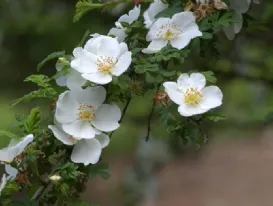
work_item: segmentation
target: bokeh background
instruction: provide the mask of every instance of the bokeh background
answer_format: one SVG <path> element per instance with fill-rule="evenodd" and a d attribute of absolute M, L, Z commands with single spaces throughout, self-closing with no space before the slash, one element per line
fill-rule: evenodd
<path fill-rule="evenodd" d="M 273 133 L 270 126 L 273 112 L 273 49 L 272 45 L 273 23 L 273 1 L 265 1 L 258 5 L 253 5 L 249 13 L 257 20 L 252 22 L 249 28 L 244 30 L 232 41 L 227 40 L 223 34 L 219 33 L 219 42 L 220 56 L 219 60 L 209 59 L 190 59 L 186 61 L 187 66 L 204 71 L 209 70 L 214 71 L 218 79 L 217 85 L 224 91 L 224 103 L 220 110 L 226 115 L 226 120 L 212 125 L 207 128 L 210 139 L 210 144 L 202 149 L 178 147 L 176 138 L 167 134 L 160 125 L 156 114 L 153 120 L 152 129 L 152 139 L 147 143 L 143 141 L 146 130 L 147 117 L 152 105 L 153 96 L 149 93 L 141 98 L 133 98 L 129 110 L 121 127 L 113 136 L 111 144 L 106 150 L 104 158 L 110 165 L 111 178 L 107 182 L 98 178 L 90 180 L 88 187 L 83 199 L 104 206 L 175 206 L 179 205 L 194 206 L 220 206 L 231 205 L 236 206 L 273 205 L 273 166 L 273 139 Z M 74 8 L 76 0 L 24 0 L 18 1 L 0 0 L 0 66 L 1 70 L 0 81 L 0 129 L 9 129 L 13 122 L 15 113 L 22 113 L 27 114 L 32 106 L 39 104 L 46 122 L 48 118 L 50 101 L 37 101 L 27 104 L 21 104 L 10 110 L 9 104 L 15 99 L 34 89 L 32 84 L 22 82 L 29 75 L 35 73 L 37 64 L 51 52 L 65 50 L 70 53 L 77 44 L 81 41 L 86 29 L 98 33 L 106 34 L 120 14 L 127 12 L 133 5 L 124 6 L 112 12 L 92 11 L 77 23 L 72 23 Z M 51 62 L 43 68 L 42 72 L 51 76 L 55 71 L 55 63 Z M 1 146 L 7 144 L 8 140 L 0 137 Z"/>

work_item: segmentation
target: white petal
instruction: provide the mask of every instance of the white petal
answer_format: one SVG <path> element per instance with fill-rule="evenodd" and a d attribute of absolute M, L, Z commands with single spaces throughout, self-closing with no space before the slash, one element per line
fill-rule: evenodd
<path fill-rule="evenodd" d="M 194 22 L 189 24 L 184 28 L 184 29 L 182 34 L 186 36 L 187 36 L 192 39 L 196 37 L 202 36 L 202 32 L 199 29 L 198 25 Z"/>
<path fill-rule="evenodd" d="M 102 131 L 109 132 L 115 130 L 120 126 L 118 122 L 120 120 L 121 116 L 121 112 L 119 108 L 115 105 L 105 104 L 103 104 L 95 113 L 96 118 L 90 122 L 98 129 Z"/>
<path fill-rule="evenodd" d="M 107 36 L 97 38 L 100 40 L 95 40 L 95 41 L 97 44 L 97 55 L 102 56 L 117 58 L 119 56 L 120 52 L 119 44 L 118 39 Z"/>
<path fill-rule="evenodd" d="M 129 24 L 129 26 L 132 22 L 133 24 L 133 21 L 137 20 L 140 14 L 140 6 L 141 8 L 140 4 L 137 8 L 137 6 L 134 7 L 134 9 L 130 10 L 128 14 L 122 15 L 118 20 L 118 22 L 125 22 Z"/>
<path fill-rule="evenodd" d="M 82 77 L 85 78 L 85 79 L 95 83 L 103 85 L 106 84 L 110 83 L 112 80 L 112 76 L 108 74 L 106 74 L 102 72 L 95 72 L 97 73 L 86 74 L 82 74 Z"/>
<path fill-rule="evenodd" d="M 206 83 L 206 80 L 204 76 L 200 73 L 192 73 L 189 77 L 189 75 L 185 73 L 186 74 L 181 74 L 178 79 L 177 82 L 179 89 L 185 91 L 189 88 L 197 88 L 195 89 L 201 90 L 205 87 Z"/>
<path fill-rule="evenodd" d="M 170 24 L 168 23 L 172 20 L 169 18 L 159 18 L 159 19 L 155 21 L 155 22 L 151 27 L 146 37 L 147 42 L 148 41 L 152 41 L 156 39 L 158 39 L 158 31 L 163 29 L 160 27 L 162 27 L 167 24 Z"/>
<path fill-rule="evenodd" d="M 93 37 L 94 38 L 89 39 L 86 43 L 84 47 L 84 51 L 85 50 L 96 55 L 97 54 L 97 50 L 98 42 L 100 41 L 99 39 L 104 37 L 104 35 L 101 35 L 96 33 L 94 34 L 89 35 Z"/>
<path fill-rule="evenodd" d="M 71 160 L 76 163 L 83 163 L 85 166 L 91 164 L 96 164 L 99 160 L 101 154 L 102 148 L 100 143 L 97 139 L 93 138 L 94 139 L 88 139 L 80 140 L 74 147 L 71 156 Z"/>
<path fill-rule="evenodd" d="M 126 43 L 123 42 L 119 44 L 120 50 L 120 57 L 122 55 L 126 52 L 128 52 L 128 47 Z"/>
<path fill-rule="evenodd" d="M 154 2 L 150 4 L 149 8 L 145 11 L 143 15 L 144 17 L 144 23 L 146 28 L 150 28 L 153 23 L 155 20 L 155 16 L 160 12 L 167 8 L 168 8 L 168 4 L 164 4 L 161 0 L 155 0 Z"/>
<path fill-rule="evenodd" d="M 80 73 L 74 70 L 71 70 L 67 76 L 67 87 L 71 90 L 81 88 L 86 82 L 86 80 L 82 77 Z"/>
<path fill-rule="evenodd" d="M 56 79 L 56 84 L 59 86 L 67 86 L 67 77 L 65 76 L 61 76 L 57 78 Z"/>
<path fill-rule="evenodd" d="M 75 97 L 73 96 L 71 91 L 66 91 L 60 95 L 56 104 L 56 108 L 55 117 L 59 123 L 67 123 L 75 121 L 77 118 L 77 114 L 78 104 L 75 100 Z"/>
<path fill-rule="evenodd" d="M 125 33 L 125 29 L 121 28 L 120 29 L 118 28 L 113 28 L 109 31 L 108 35 L 113 35 L 117 37 L 118 41 L 119 42 L 123 42 L 127 36 L 126 31 Z"/>
<path fill-rule="evenodd" d="M 156 53 L 162 49 L 162 48 L 166 46 L 168 42 L 164 40 L 158 39 L 154 40 L 153 40 L 146 49 L 143 49 L 142 52 L 147 54 L 151 54 Z"/>
<path fill-rule="evenodd" d="M 132 60 L 132 59 L 131 55 L 132 56 L 131 52 L 128 51 L 126 52 L 122 55 L 121 56 L 118 61 L 114 68 L 113 69 L 112 74 L 116 76 L 120 76 L 123 73 L 128 69 L 130 65 Z"/>
<path fill-rule="evenodd" d="M 77 90 L 73 90 L 71 91 L 78 104 L 85 104 L 92 105 L 95 109 L 102 105 L 102 104 L 105 100 L 106 96 L 106 91 L 104 87 L 100 86 L 95 86 L 93 87 L 88 87 L 84 89 Z"/>
<path fill-rule="evenodd" d="M 13 167 L 8 164 L 5 164 L 5 169 L 6 173 L 10 176 L 7 177 L 8 180 L 12 180 L 15 179 L 18 173 L 18 170 L 17 169 Z"/>
<path fill-rule="evenodd" d="M 95 129 L 93 127 L 90 123 L 89 121 L 82 121 L 78 120 L 72 123 L 62 125 L 62 129 L 67 133 L 71 135 L 77 139 L 87 139 L 94 138 L 96 133 Z"/>
<path fill-rule="evenodd" d="M 0 150 L 0 161 L 9 163 L 13 161 L 14 158 L 22 153 L 27 145 L 33 141 L 33 135 L 31 134 L 25 137 L 20 141 L 16 143 L 11 144 L 7 147 Z"/>
<path fill-rule="evenodd" d="M 95 136 L 95 137 L 100 143 L 102 148 L 104 148 L 109 145 L 110 141 L 110 140 L 109 136 L 103 133 L 100 134 Z"/>
<path fill-rule="evenodd" d="M 181 116 L 183 116 L 187 117 L 195 115 L 204 113 L 208 111 L 208 109 L 204 109 L 200 107 L 201 106 L 197 104 L 193 105 L 185 104 L 181 104 L 178 108 L 178 112 L 179 112 Z"/>
<path fill-rule="evenodd" d="M 202 91 L 203 98 L 201 102 L 199 103 L 201 108 L 206 109 L 211 109 L 220 106 L 222 103 L 223 95 L 220 89 L 216 86 L 207 86 L 209 87 L 205 87 Z"/>
<path fill-rule="evenodd" d="M 175 48 L 180 50 L 184 48 L 190 43 L 191 40 L 192 39 L 187 37 L 189 36 L 181 35 L 175 39 L 171 40 L 170 41 L 171 46 Z"/>
<path fill-rule="evenodd" d="M 195 17 L 193 13 L 191 12 L 185 11 L 187 12 L 183 12 L 177 13 L 172 17 L 171 22 L 172 22 L 176 25 L 181 29 L 182 29 L 183 32 L 185 28 L 190 24 L 194 23 L 195 21 Z"/>
<path fill-rule="evenodd" d="M 178 89 L 177 83 L 173 82 L 166 82 L 162 85 L 165 87 L 165 90 L 171 100 L 175 103 L 179 105 L 183 103 L 184 96 L 182 92 Z"/>
<path fill-rule="evenodd" d="M 193 39 L 197 37 L 202 36 L 202 33 L 200 32 L 198 27 L 197 24 L 193 23 L 189 25 L 188 26 L 188 27 L 184 29 L 182 33 L 175 39 L 170 41 L 170 43 L 174 48 L 181 49 L 185 48 L 190 42 Z"/>
<path fill-rule="evenodd" d="M 81 73 L 88 73 L 97 71 L 97 64 L 96 66 L 97 57 L 95 54 L 88 52 L 88 51 L 81 48 L 75 48 L 73 52 L 73 54 L 75 58 L 70 62 L 71 67 Z"/>
<path fill-rule="evenodd" d="M 75 143 L 71 137 L 70 139 L 70 135 L 69 135 L 64 132 L 60 130 L 55 126 L 53 125 L 49 125 L 48 127 L 53 133 L 56 138 L 62 142 L 67 145 L 74 145 Z"/>
<path fill-rule="evenodd" d="M 3 174 L 2 179 L 1 177 L 0 188 L 0 195 L 1 197 L 1 192 L 5 187 L 7 183 L 6 174 Z"/>

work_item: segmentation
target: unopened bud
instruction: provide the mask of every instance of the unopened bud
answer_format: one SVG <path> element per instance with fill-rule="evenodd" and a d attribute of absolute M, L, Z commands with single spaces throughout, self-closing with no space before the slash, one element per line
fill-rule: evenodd
<path fill-rule="evenodd" d="M 54 182 L 57 182 L 61 180 L 61 176 L 59 175 L 54 175 L 49 178 L 49 179 Z"/>

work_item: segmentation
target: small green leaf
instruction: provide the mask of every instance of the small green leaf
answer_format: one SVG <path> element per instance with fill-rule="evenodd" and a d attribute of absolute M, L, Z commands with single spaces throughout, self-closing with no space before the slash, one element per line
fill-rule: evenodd
<path fill-rule="evenodd" d="M 24 124 L 26 131 L 26 133 L 32 133 L 37 129 L 39 128 L 41 119 L 40 114 L 40 109 L 38 108 L 33 108 L 25 121 Z"/>
<path fill-rule="evenodd" d="M 206 39 L 212 39 L 213 37 L 213 35 L 212 34 L 207 32 L 203 32 L 201 37 L 199 38 Z"/>
<path fill-rule="evenodd" d="M 171 17 L 175 14 L 180 12 L 184 10 L 180 7 L 171 7 L 169 8 L 168 8 L 158 13 L 155 18 L 158 19 L 156 18 L 167 17 Z"/>
<path fill-rule="evenodd" d="M 208 113 L 204 115 L 207 119 L 213 121 L 213 122 L 217 122 L 220 121 L 225 120 L 225 116 L 222 114 L 214 114 Z"/>
<path fill-rule="evenodd" d="M 155 81 L 155 79 L 150 73 L 146 72 L 145 77 L 146 82 L 149 83 L 154 83 Z"/>
<path fill-rule="evenodd" d="M 2 136 L 7 137 L 11 139 L 15 139 L 19 137 L 17 135 L 5 130 L 0 130 L 0 136 Z"/>
<path fill-rule="evenodd" d="M 217 81 L 216 77 L 215 77 L 213 72 L 211 71 L 205 71 L 207 72 L 202 72 L 202 73 L 205 77 L 208 82 L 212 83 L 216 83 Z"/>
<path fill-rule="evenodd" d="M 37 71 L 40 72 L 41 68 L 49 61 L 54 59 L 57 58 L 61 57 L 65 55 L 65 51 L 57 51 L 59 52 L 54 52 L 48 55 L 43 61 L 39 63 L 37 67 Z"/>
<path fill-rule="evenodd" d="M 32 82 L 36 84 L 41 87 L 46 88 L 51 86 L 49 82 L 50 82 L 51 79 L 48 76 L 44 75 L 32 75 L 28 77 L 23 81 L 28 82 Z"/>
<path fill-rule="evenodd" d="M 142 74 L 146 72 L 146 70 L 144 66 L 145 65 L 138 65 L 136 66 L 135 67 L 135 72 L 138 74 Z"/>
<path fill-rule="evenodd" d="M 76 4 L 76 9 L 74 17 L 73 16 L 73 21 L 74 23 L 80 20 L 81 17 L 91 10 L 99 8 L 103 8 L 104 6 L 104 4 L 94 3 L 93 4 L 91 0 L 79 0 Z"/>

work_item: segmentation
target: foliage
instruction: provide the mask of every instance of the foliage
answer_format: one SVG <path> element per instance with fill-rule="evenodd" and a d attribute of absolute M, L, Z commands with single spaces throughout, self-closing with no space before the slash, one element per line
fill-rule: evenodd
<path fill-rule="evenodd" d="M 96 153 L 96 164 L 82 164 L 71 156 L 79 141 L 87 141 L 87 137 L 81 139 L 65 132 L 63 126 L 56 131 L 62 134 L 57 138 L 45 125 L 57 126 L 55 112 L 57 100 L 63 90 L 57 87 L 53 82 L 61 77 L 66 79 L 68 92 L 72 91 L 67 82 L 73 70 L 71 60 L 75 60 L 77 54 L 72 57 L 64 51 L 50 53 L 36 68 L 39 73 L 47 62 L 57 59 L 57 66 L 62 67 L 53 77 L 42 74 L 33 74 L 26 78 L 24 82 L 30 82 L 36 85 L 37 89 L 15 100 L 11 105 L 13 107 L 20 103 L 29 101 L 39 98 L 47 99 L 52 106 L 51 109 L 53 113 L 50 122 L 43 120 L 41 111 L 39 107 L 33 108 L 28 115 L 17 115 L 13 127 L 16 132 L 0 130 L 0 135 L 13 139 L 17 139 L 28 134 L 34 134 L 34 141 L 24 148 L 22 154 L 16 156 L 10 164 L 19 170 L 15 179 L 9 179 L 7 185 L 2 192 L 0 203 L 4 205 L 76 205 L 80 206 L 91 205 L 80 200 L 80 194 L 84 191 L 86 182 L 98 176 L 105 180 L 111 178 L 108 172 L 109 166 L 102 157 L 98 158 Z M 234 10 L 215 10 L 196 23 L 203 36 L 195 38 L 182 49 L 177 49 L 169 44 L 157 52 L 150 54 L 142 52 L 149 44 L 146 40 L 147 31 L 142 16 L 130 23 L 121 21 L 117 29 L 123 29 L 126 37 L 124 41 L 132 55 L 132 61 L 128 69 L 122 75 L 114 75 L 112 81 L 108 84 L 103 86 L 107 92 L 106 103 L 123 103 L 123 108 L 118 123 L 122 122 L 128 106 L 134 96 L 144 97 L 147 92 L 155 92 L 151 110 L 148 119 L 147 133 L 146 140 L 150 138 L 152 116 L 158 110 L 161 125 L 165 128 L 167 132 L 174 136 L 182 147 L 199 148 L 208 142 L 208 134 L 204 128 L 207 124 L 211 124 L 225 119 L 224 114 L 209 111 L 205 114 L 187 115 L 178 114 L 176 104 L 172 103 L 172 99 L 168 91 L 164 92 L 161 86 L 168 82 L 176 82 L 181 73 L 191 74 L 199 71 L 205 78 L 208 84 L 217 84 L 217 79 L 213 71 L 206 71 L 206 67 L 193 69 L 186 66 L 188 57 L 208 57 L 209 59 L 218 58 L 219 50 L 215 45 L 219 42 L 218 31 L 232 27 L 233 22 L 237 24 L 239 20 L 234 18 Z M 76 22 L 88 12 L 95 9 L 110 10 L 122 2 L 132 2 L 126 0 L 103 3 L 95 0 L 79 0 L 76 5 L 75 15 L 73 21 Z M 174 14 L 184 11 L 184 5 L 189 1 L 170 0 L 162 2 L 168 3 L 169 7 L 155 15 L 155 21 L 159 20 L 164 17 L 171 18 Z M 25 191 L 25 197 L 20 200 L 12 200 L 13 192 Z M 80 85 L 78 92 L 83 88 L 87 88 L 99 85 L 94 82 L 87 81 L 84 85 Z M 79 111 L 77 120 L 89 117 L 85 111 Z M 80 44 L 81 47 L 90 34 L 87 30 Z M 197 87 L 186 91 L 178 89 L 184 95 L 188 92 L 196 91 Z M 99 69 L 107 72 L 110 62 Z M 74 111 L 66 111 L 65 115 L 68 119 Z M 84 106 L 93 111 L 94 107 L 86 104 Z M 198 92 L 196 101 L 201 96 Z M 191 93 L 188 101 L 192 102 Z M 63 142 L 66 137 L 70 142 Z M 113 132 L 106 134 L 111 137 Z M 165 40 L 169 38 L 166 33 Z M 96 129 L 96 133 L 101 132 Z"/>

